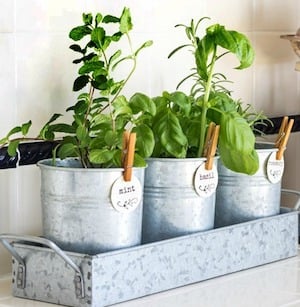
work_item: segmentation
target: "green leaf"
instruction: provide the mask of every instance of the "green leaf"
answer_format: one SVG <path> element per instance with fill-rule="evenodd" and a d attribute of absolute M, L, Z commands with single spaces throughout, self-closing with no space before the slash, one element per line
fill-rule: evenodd
<path fill-rule="evenodd" d="M 72 134 L 76 132 L 75 128 L 71 125 L 62 123 L 58 124 L 51 125 L 49 126 L 49 130 L 53 132 L 57 132 L 70 133 Z"/>
<path fill-rule="evenodd" d="M 105 36 L 105 31 L 102 27 L 98 27 L 98 28 L 93 29 L 91 35 L 91 39 L 96 45 L 99 49 L 102 45 L 103 47 Z"/>
<path fill-rule="evenodd" d="M 115 118 L 116 118 L 120 115 L 125 114 L 132 114 L 132 111 L 128 104 L 126 97 L 122 95 L 121 95 L 116 98 L 116 99 L 113 103 L 114 110 L 113 113 Z"/>
<path fill-rule="evenodd" d="M 114 155 L 111 161 L 111 164 L 115 167 L 119 167 L 121 168 L 122 167 L 122 163 L 121 156 L 122 158 L 122 153 L 121 149 L 115 149 L 114 151 Z"/>
<path fill-rule="evenodd" d="M 236 31 L 226 30 L 225 27 L 218 24 L 213 25 L 206 29 L 209 36 L 213 36 L 216 44 L 236 55 L 241 64 L 236 69 L 243 69 L 249 67 L 253 63 L 254 57 L 254 51 L 247 37 L 241 33 Z"/>
<path fill-rule="evenodd" d="M 26 123 L 22 124 L 21 129 L 23 136 L 26 136 L 32 124 L 31 120 Z"/>
<path fill-rule="evenodd" d="M 115 33 L 111 36 L 111 40 L 115 42 L 118 42 L 123 35 L 121 32 L 117 32 Z"/>
<path fill-rule="evenodd" d="M 100 137 L 96 137 L 92 138 L 90 143 L 89 145 L 89 149 L 99 149 L 105 146 L 105 144 L 104 137 L 102 136 Z"/>
<path fill-rule="evenodd" d="M 123 10 L 120 20 L 120 32 L 123 33 L 128 33 L 133 27 L 131 19 L 130 9 L 125 7 Z"/>
<path fill-rule="evenodd" d="M 6 137 L 7 138 L 8 138 L 12 135 L 18 133 L 22 131 L 22 128 L 19 126 L 15 126 L 17 127 L 12 128 L 8 133 Z"/>
<path fill-rule="evenodd" d="M 195 51 L 195 59 L 197 70 L 198 75 L 204 80 L 207 81 L 209 73 L 208 72 L 209 65 L 208 60 L 210 55 L 214 52 L 216 47 L 214 39 L 210 36 L 206 35 L 208 36 L 204 36 L 201 40 L 199 38 L 197 45 L 197 47 Z"/>
<path fill-rule="evenodd" d="M 93 20 L 93 17 L 91 13 L 86 14 L 84 13 L 83 12 L 82 18 L 85 25 L 91 25 Z"/>
<path fill-rule="evenodd" d="M 169 97 L 172 102 L 180 107 L 180 109 L 182 109 L 184 113 L 184 115 L 188 116 L 191 110 L 191 102 L 188 96 L 186 95 L 182 92 L 177 91 L 172 93 L 171 93 Z"/>
<path fill-rule="evenodd" d="M 49 125 L 63 115 L 59 114 L 55 113 L 55 115 L 54 113 L 45 125 L 44 125 L 40 131 L 38 136 L 44 139 L 51 140 L 55 137 L 53 132 L 48 130 L 51 128 L 53 127 Z"/>
<path fill-rule="evenodd" d="M 246 173 L 250 175 L 255 173 L 258 169 L 259 165 L 258 157 L 255 151 L 255 137 L 251 129 L 245 119 L 244 119 L 236 112 L 232 112 L 230 113 L 224 113 L 222 116 L 220 128 L 219 143 L 218 148 L 222 161 L 226 167 L 236 172 Z"/>
<path fill-rule="evenodd" d="M 147 41 L 140 46 L 135 52 L 135 56 L 137 56 L 141 50 L 145 49 L 145 48 L 150 46 L 154 43 L 153 42 L 152 40 L 149 40 Z"/>
<path fill-rule="evenodd" d="M 134 163 L 133 161 L 134 167 L 145 167 L 147 166 L 146 162 L 139 154 L 135 153 L 134 156 Z"/>
<path fill-rule="evenodd" d="M 119 18 L 111 15 L 107 15 L 103 18 L 102 22 L 105 23 L 117 23 L 121 20 Z"/>
<path fill-rule="evenodd" d="M 191 120 L 190 118 L 186 118 L 180 121 L 184 132 L 187 137 L 189 147 L 198 147 L 199 143 L 200 125 L 200 121 L 198 120 Z"/>
<path fill-rule="evenodd" d="M 7 144 L 9 141 L 10 140 L 6 137 L 5 137 L 1 139 L 0 140 L 0 144 L 3 145 Z"/>
<path fill-rule="evenodd" d="M 85 36 L 91 34 L 92 30 L 86 25 L 82 26 L 79 26 L 72 29 L 69 34 L 69 37 L 75 41 L 79 41 L 80 40 Z"/>
<path fill-rule="evenodd" d="M 186 47 L 190 47 L 193 45 L 189 44 L 186 44 L 182 45 L 174 49 L 168 56 L 168 58 L 170 58 L 176 53 L 180 50 Z"/>
<path fill-rule="evenodd" d="M 155 97 L 152 99 L 155 104 L 156 108 L 156 113 L 159 113 L 168 108 L 169 102 L 169 93 L 165 92 L 162 94 L 167 93 L 168 97 L 164 96 L 159 96 Z"/>
<path fill-rule="evenodd" d="M 87 75 L 82 75 L 78 77 L 77 77 L 74 82 L 73 87 L 73 91 L 78 91 L 84 88 L 89 82 L 89 76 Z"/>
<path fill-rule="evenodd" d="M 228 144 L 239 151 L 244 152 L 251 152 L 255 146 L 255 137 L 249 125 L 245 119 L 240 116 L 237 112 L 222 113 L 220 132 L 220 138 Z"/>
<path fill-rule="evenodd" d="M 79 69 L 79 74 L 81 75 L 89 73 L 95 71 L 104 67 L 104 62 L 102 61 L 94 61 L 86 63 Z"/>
<path fill-rule="evenodd" d="M 173 114 L 171 110 L 166 110 L 166 112 L 157 114 L 154 120 L 153 127 L 153 133 L 158 139 L 160 143 L 163 150 L 170 155 L 177 158 L 186 158 L 187 143 L 187 139 L 185 135 L 182 130 L 180 123 L 177 117 Z"/>
<path fill-rule="evenodd" d="M 69 48 L 74 51 L 77 52 L 83 53 L 84 55 L 84 53 L 80 46 L 76 44 L 71 44 Z"/>
<path fill-rule="evenodd" d="M 116 94 L 121 90 L 124 85 L 124 80 L 120 80 L 122 81 L 114 82 L 114 84 L 112 84 L 111 89 L 111 95 L 115 95 Z"/>
<path fill-rule="evenodd" d="M 42 137 L 44 140 L 48 140 L 50 141 L 54 140 L 55 136 L 55 135 L 52 131 L 46 130 L 45 130 L 42 136 Z"/>
<path fill-rule="evenodd" d="M 83 142 L 85 144 L 88 142 L 89 138 L 89 136 L 88 131 L 86 127 L 82 125 L 79 125 L 76 130 L 76 135 L 79 141 Z"/>
<path fill-rule="evenodd" d="M 118 50 L 110 57 L 109 62 L 109 66 L 118 58 L 120 57 L 122 52 L 120 51 L 122 50 Z"/>
<path fill-rule="evenodd" d="M 146 158 L 151 156 L 154 148 L 155 143 L 154 136 L 152 131 L 147 125 L 143 124 L 141 124 L 133 129 L 133 132 L 136 132 L 137 136 L 136 143 L 136 149 L 140 156 Z"/>
<path fill-rule="evenodd" d="M 111 122 L 111 118 L 110 118 L 109 114 L 98 114 L 92 118 L 92 123 L 95 125 L 99 125 L 105 123 L 109 123 Z"/>
<path fill-rule="evenodd" d="M 78 64 L 82 62 L 86 62 L 92 60 L 96 55 L 96 54 L 92 52 L 92 53 L 87 54 L 89 55 L 84 56 L 81 58 L 77 59 L 73 61 L 74 64 Z"/>
<path fill-rule="evenodd" d="M 108 89 L 108 81 L 106 76 L 104 75 L 99 75 L 97 76 L 96 76 L 94 80 L 91 83 L 93 87 L 100 90 L 104 90 Z"/>
<path fill-rule="evenodd" d="M 49 124 L 53 122 L 58 119 L 58 118 L 62 116 L 62 114 L 54 113 L 51 117 L 46 124 Z"/>
<path fill-rule="evenodd" d="M 129 103 L 129 105 L 131 108 L 134 114 L 136 114 L 140 112 L 148 113 L 154 116 L 156 112 L 156 107 L 154 101 L 149 97 L 142 93 L 136 93 L 130 98 Z"/>
<path fill-rule="evenodd" d="M 119 136 L 117 132 L 115 131 L 107 131 L 105 135 L 104 140 L 107 145 L 108 146 L 110 147 L 114 146 L 114 147 L 120 144 L 121 141 Z"/>
<path fill-rule="evenodd" d="M 19 140 L 13 140 L 15 141 L 11 141 L 8 146 L 7 151 L 9 155 L 9 156 L 14 157 L 15 157 L 17 153 L 17 149 L 20 142 Z"/>
<path fill-rule="evenodd" d="M 254 150 L 249 153 L 242 153 L 232 148 L 227 148 L 222 144 L 223 145 L 219 145 L 219 151 L 221 159 L 224 165 L 231 170 L 235 172 L 242 173 L 249 175 L 254 175 L 257 171 L 259 167 L 259 159 L 256 151 Z"/>
<path fill-rule="evenodd" d="M 75 145 L 73 146 L 77 146 L 78 142 L 77 138 L 75 137 L 77 136 L 72 136 L 66 135 L 68 136 L 64 136 L 63 139 L 63 144 L 65 144 L 69 143 Z"/>
<path fill-rule="evenodd" d="M 81 113 L 85 113 L 87 111 L 88 107 L 88 103 L 84 100 L 79 100 L 76 104 L 66 109 L 67 113 L 69 111 L 75 111 L 73 112 L 79 114 Z"/>
<path fill-rule="evenodd" d="M 96 164 L 100 164 L 107 163 L 112 160 L 115 152 L 108 149 L 92 149 L 89 154 L 89 158 L 90 162 Z"/>
<path fill-rule="evenodd" d="M 127 60 L 132 60 L 132 56 L 130 55 L 125 57 L 124 57 L 115 62 L 113 66 L 112 65 L 112 70 L 113 70 L 121 63 Z"/>
<path fill-rule="evenodd" d="M 68 157 L 76 156 L 76 146 L 74 144 L 70 143 L 65 143 L 61 145 L 58 150 L 58 155 L 60 159 L 64 159 Z"/>
<path fill-rule="evenodd" d="M 101 13 L 97 13 L 95 18 L 96 26 L 97 28 L 98 24 L 100 24 L 103 18 L 103 17 Z"/>

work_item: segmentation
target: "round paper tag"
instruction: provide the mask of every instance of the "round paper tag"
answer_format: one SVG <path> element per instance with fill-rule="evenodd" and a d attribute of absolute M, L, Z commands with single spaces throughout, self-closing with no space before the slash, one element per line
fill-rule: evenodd
<path fill-rule="evenodd" d="M 276 160 L 276 152 L 273 152 L 269 157 L 267 163 L 267 174 L 268 180 L 272 183 L 277 183 L 281 180 L 284 170 L 284 160 L 282 157 L 280 160 Z"/>
<path fill-rule="evenodd" d="M 218 181 L 218 173 L 216 168 L 214 164 L 212 170 L 206 170 L 205 167 L 205 163 L 202 163 L 198 168 L 195 174 L 194 181 L 194 186 L 196 191 L 199 196 L 204 197 L 208 197 L 212 195 L 215 191 L 217 187 Z"/>
<path fill-rule="evenodd" d="M 142 188 L 139 180 L 135 177 L 133 175 L 131 181 L 124 181 L 123 176 L 122 176 L 113 183 L 111 191 L 111 202 L 114 209 L 120 212 L 129 212 L 133 211 L 137 208 L 141 201 L 142 197 Z"/>

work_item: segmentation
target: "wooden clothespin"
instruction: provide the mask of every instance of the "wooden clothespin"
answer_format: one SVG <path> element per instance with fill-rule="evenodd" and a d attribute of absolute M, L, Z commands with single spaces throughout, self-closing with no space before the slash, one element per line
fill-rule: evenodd
<path fill-rule="evenodd" d="M 285 149 L 294 123 L 294 119 L 288 119 L 288 116 L 285 116 L 283 119 L 280 127 L 278 136 L 275 142 L 275 146 L 279 149 L 278 150 L 276 154 L 276 160 L 281 160 Z"/>
<path fill-rule="evenodd" d="M 205 169 L 207 170 L 211 170 L 213 166 L 213 160 L 216 152 L 218 140 L 220 126 L 213 123 L 210 123 L 207 134 L 206 138 L 205 147 L 205 155 L 207 158 L 207 160 L 205 164 Z"/>
<path fill-rule="evenodd" d="M 209 148 L 212 137 L 212 135 L 216 125 L 214 124 L 216 123 L 211 122 L 210 123 L 207 130 L 205 142 L 203 153 L 203 156 L 206 157 L 207 157 L 207 153 Z"/>
<path fill-rule="evenodd" d="M 135 148 L 136 138 L 136 133 L 130 133 L 126 130 L 123 135 L 122 161 L 124 170 L 123 176 L 125 181 L 131 181 L 132 175 L 132 170 L 134 159 Z"/>

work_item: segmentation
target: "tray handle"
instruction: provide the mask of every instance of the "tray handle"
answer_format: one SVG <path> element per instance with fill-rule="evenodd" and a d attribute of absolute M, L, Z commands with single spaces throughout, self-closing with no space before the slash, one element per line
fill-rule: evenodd
<path fill-rule="evenodd" d="M 77 298 L 84 298 L 84 282 L 83 275 L 80 269 L 67 254 L 63 251 L 53 242 L 45 238 L 27 235 L 5 234 L 0 234 L 0 241 L 3 245 L 11 254 L 18 262 L 17 283 L 17 287 L 23 289 L 25 288 L 26 272 L 26 265 L 24 260 L 18 253 L 14 247 L 9 241 L 24 241 L 30 243 L 36 243 L 44 245 L 48 247 L 64 260 L 67 264 L 71 266 L 75 272 L 75 276 L 74 280 L 75 284 Z"/>
<path fill-rule="evenodd" d="M 281 189 L 281 192 L 287 194 L 293 194 L 299 197 L 298 198 L 298 199 L 293 208 L 295 211 L 299 211 L 300 207 L 300 191 L 289 189 Z"/>

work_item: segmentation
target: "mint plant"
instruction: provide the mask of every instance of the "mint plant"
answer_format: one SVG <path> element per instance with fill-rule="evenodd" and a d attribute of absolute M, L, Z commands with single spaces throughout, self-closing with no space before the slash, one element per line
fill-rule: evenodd
<path fill-rule="evenodd" d="M 258 122 L 262 123 L 265 118 L 262 112 L 258 113 L 248 104 L 245 108 L 241 102 L 233 99 L 230 92 L 225 86 L 228 81 L 223 73 L 215 72 L 215 63 L 223 59 L 226 54 L 231 53 L 236 56 L 240 64 L 236 69 L 244 69 L 250 66 L 254 59 L 254 51 L 247 37 L 239 32 L 228 30 L 223 26 L 216 24 L 207 28 L 204 35 L 200 38 L 197 34 L 200 24 L 208 17 L 204 17 L 195 24 L 193 19 L 189 26 L 179 25 L 175 27 L 183 27 L 189 42 L 178 47 L 170 53 L 169 58 L 182 49 L 188 48 L 195 60 L 195 66 L 190 74 L 180 81 L 175 92 L 170 93 L 165 90 L 161 96 L 153 98 L 156 108 L 156 115 L 144 117 L 144 123 L 150 127 L 154 135 L 155 143 L 152 157 L 188 158 L 203 157 L 205 152 L 205 140 L 208 127 L 211 122 L 220 125 L 220 131 L 218 147 L 218 153 L 224 165 L 234 171 L 249 174 L 253 174 L 258 170 L 259 162 L 255 147 L 254 123 Z M 182 84 L 191 78 L 192 82 L 190 93 L 186 94 L 178 89 Z"/>
<path fill-rule="evenodd" d="M 73 123 L 65 123 L 57 122 L 62 114 L 54 114 L 42 128 L 37 137 L 32 138 L 28 136 L 31 125 L 31 121 L 14 128 L 0 141 L 1 146 L 8 146 L 8 153 L 14 156 L 20 142 L 30 140 L 54 140 L 60 137 L 56 135 L 62 135 L 58 146 L 55 150 L 54 155 L 62 159 L 69 157 L 79 157 L 83 167 L 121 167 L 122 136 L 125 129 L 131 129 L 137 132 L 137 139 L 135 159 L 135 166 L 145 165 L 144 158 L 152 154 L 154 143 L 153 133 L 147 125 L 138 126 L 137 113 L 140 113 L 141 118 L 155 113 L 155 106 L 152 100 L 144 94 L 136 93 L 129 100 L 121 93 L 135 71 L 137 63 L 137 58 L 142 50 L 151 45 L 153 41 L 147 41 L 134 50 L 129 33 L 133 27 L 130 10 L 125 7 L 120 17 L 98 13 L 94 16 L 90 14 L 83 14 L 83 23 L 70 31 L 69 36 L 74 42 L 70 47 L 77 55 L 73 63 L 79 65 L 78 76 L 73 83 L 73 90 L 80 93 L 76 103 L 68 108 L 66 112 L 72 112 L 73 118 Z M 122 65 L 127 69 L 127 73 L 123 79 L 117 80 L 118 68 Z M 128 54 L 123 54 L 121 46 L 127 41 Z"/>

